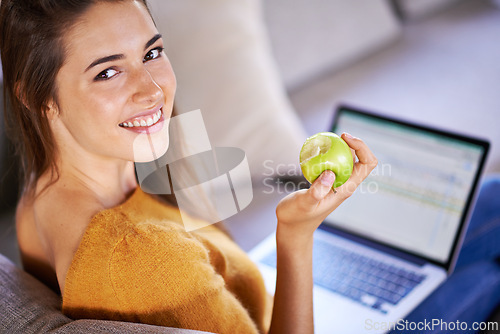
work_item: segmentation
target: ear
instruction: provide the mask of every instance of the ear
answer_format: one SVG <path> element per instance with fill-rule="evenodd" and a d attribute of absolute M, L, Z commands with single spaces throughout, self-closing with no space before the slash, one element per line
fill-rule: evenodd
<path fill-rule="evenodd" d="M 47 104 L 45 106 L 43 111 L 48 119 L 52 121 L 56 119 L 59 115 L 59 110 L 57 104 L 52 97 Z M 25 93 L 22 91 L 21 86 L 19 81 L 15 85 L 15 92 L 16 96 L 21 103 L 29 110 L 30 110 L 29 105 L 28 105 Z"/>
<path fill-rule="evenodd" d="M 59 109 L 56 102 L 52 99 L 50 99 L 50 100 L 45 107 L 45 113 L 47 118 L 51 121 L 55 120 L 59 115 Z"/>

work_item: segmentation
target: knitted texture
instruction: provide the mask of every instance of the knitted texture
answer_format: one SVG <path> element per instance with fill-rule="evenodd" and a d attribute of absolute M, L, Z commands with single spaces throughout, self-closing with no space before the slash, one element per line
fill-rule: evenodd
<path fill-rule="evenodd" d="M 63 313 L 74 319 L 88 318 L 127 321 L 221 333 L 266 333 L 269 326 L 272 301 L 266 292 L 263 280 L 257 268 L 246 255 L 229 237 L 212 225 L 193 232 L 185 232 L 178 209 L 161 203 L 138 188 L 124 204 L 98 213 L 89 223 L 67 273 L 63 298 Z"/>

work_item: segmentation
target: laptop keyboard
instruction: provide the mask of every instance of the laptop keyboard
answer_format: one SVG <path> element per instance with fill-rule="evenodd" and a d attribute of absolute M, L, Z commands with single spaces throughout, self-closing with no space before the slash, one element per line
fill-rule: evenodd
<path fill-rule="evenodd" d="M 314 283 L 379 311 L 383 313 L 388 313 L 383 304 L 397 305 L 400 301 L 405 296 L 424 280 L 426 276 L 412 271 L 395 266 L 334 245 L 321 240 L 315 239 L 313 255 L 313 271 Z M 274 251 L 261 261 L 271 267 L 276 267 L 276 252 Z"/>

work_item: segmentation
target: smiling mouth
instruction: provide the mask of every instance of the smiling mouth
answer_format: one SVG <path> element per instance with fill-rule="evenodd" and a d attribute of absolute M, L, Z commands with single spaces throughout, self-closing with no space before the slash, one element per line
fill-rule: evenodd
<path fill-rule="evenodd" d="M 162 108 L 155 112 L 154 114 L 145 116 L 137 117 L 119 124 L 120 127 L 129 128 L 133 128 L 148 127 L 153 125 L 159 122 L 159 121 L 162 117 Z"/>

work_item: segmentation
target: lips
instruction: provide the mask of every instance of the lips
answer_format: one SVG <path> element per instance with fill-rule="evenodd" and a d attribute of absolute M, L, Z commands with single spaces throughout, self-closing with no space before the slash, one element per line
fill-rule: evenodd
<path fill-rule="evenodd" d="M 159 122 L 162 117 L 162 111 L 161 107 L 156 111 L 147 115 L 140 116 L 134 117 L 119 124 L 120 127 L 129 128 L 134 128 L 149 127 Z"/>

